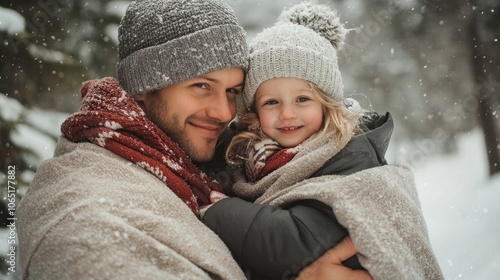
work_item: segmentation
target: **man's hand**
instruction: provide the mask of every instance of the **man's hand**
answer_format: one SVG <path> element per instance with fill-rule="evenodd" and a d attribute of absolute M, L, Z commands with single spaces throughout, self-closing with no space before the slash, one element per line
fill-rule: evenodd
<path fill-rule="evenodd" d="M 200 210 L 200 219 L 203 219 L 204 216 L 209 207 L 210 207 L 215 203 L 225 198 L 227 198 L 229 197 L 224 194 L 216 191 L 211 191 L 210 196 L 210 200 L 211 204 L 210 204 L 200 207 L 199 212 Z"/>
<path fill-rule="evenodd" d="M 340 280 L 344 279 L 357 280 L 374 280 L 366 270 L 353 270 L 343 265 L 342 262 L 352 256 L 357 252 L 349 235 L 333 248 L 328 251 L 314 262 L 304 269 L 303 269 L 296 280 L 321 279 L 333 279 Z"/>
<path fill-rule="evenodd" d="M 222 193 L 215 191 L 212 190 L 210 193 L 210 202 L 213 204 L 225 198 L 228 198 L 228 196 Z"/>

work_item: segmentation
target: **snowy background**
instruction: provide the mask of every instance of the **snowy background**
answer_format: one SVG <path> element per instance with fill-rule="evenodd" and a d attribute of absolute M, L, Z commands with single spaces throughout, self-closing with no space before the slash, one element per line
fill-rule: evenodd
<path fill-rule="evenodd" d="M 486 24 L 491 17 L 500 19 L 495 5 L 500 8 L 500 0 L 477 0 L 479 7 L 468 2 L 448 0 L 435 4 L 425 0 L 405 0 L 401 1 L 323 0 L 325 4 L 333 3 L 347 27 L 354 29 L 348 37 L 346 49 L 338 54 L 344 82 L 346 94 L 355 97 L 365 106 L 379 112 L 391 111 L 395 119 L 396 127 L 388 153 L 388 161 L 408 164 L 414 168 L 416 181 L 432 244 L 446 279 L 496 280 L 500 272 L 500 175 L 489 177 L 483 129 L 478 127 L 472 93 L 476 94 L 478 86 L 473 84 L 465 31 L 471 10 L 485 16 L 477 22 Z M 130 1 L 88 0 L 26 0 L 0 4 L 0 91 L 0 182 L 4 187 L 6 165 L 15 164 L 21 169 L 17 174 L 19 199 L 24 193 L 40 162 L 51 157 L 59 131 L 60 123 L 72 112 L 78 109 L 80 101 L 78 89 L 82 81 L 107 75 L 114 75 L 118 22 Z M 261 1 L 239 0 L 226 0 L 234 9 L 250 40 L 263 28 L 271 26 L 282 9 L 300 1 L 294 0 Z M 498 101 L 499 69 L 492 76 L 485 67 L 482 86 Z M 498 53 L 500 36 L 481 29 L 481 39 L 492 43 Z M 0 256 L 7 252 L 9 231 L 0 227 Z M 0 279 L 17 280 L 17 274 L 1 275 L 6 268 L 0 264 Z M 496 104 L 491 113 L 495 118 L 498 129 L 500 107 Z M 483 56 L 490 66 L 499 60 Z M 0 186 L 0 196 L 5 200 L 5 188 Z"/>
<path fill-rule="evenodd" d="M 480 130 L 474 130 L 470 134 L 461 136 L 458 142 L 459 150 L 456 154 L 444 156 L 430 156 L 414 169 L 419 195 L 429 231 L 431 242 L 446 279 L 477 279 L 490 280 L 497 279 L 500 272 L 500 204 L 500 175 L 493 178 L 488 177 L 482 137 Z"/>

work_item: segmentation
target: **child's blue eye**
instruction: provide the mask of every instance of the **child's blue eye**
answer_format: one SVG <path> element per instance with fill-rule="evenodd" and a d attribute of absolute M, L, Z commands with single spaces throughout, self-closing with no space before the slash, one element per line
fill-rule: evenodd
<path fill-rule="evenodd" d="M 296 101 L 301 102 L 305 102 L 311 99 L 307 97 L 300 97 L 296 99 L 298 100 Z"/>

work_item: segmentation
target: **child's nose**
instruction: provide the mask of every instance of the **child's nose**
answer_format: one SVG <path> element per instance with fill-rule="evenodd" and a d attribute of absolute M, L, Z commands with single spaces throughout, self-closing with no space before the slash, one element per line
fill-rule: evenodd
<path fill-rule="evenodd" d="M 294 110 L 288 106 L 283 106 L 283 107 L 280 113 L 280 119 L 284 120 L 296 118 L 296 114 Z"/>

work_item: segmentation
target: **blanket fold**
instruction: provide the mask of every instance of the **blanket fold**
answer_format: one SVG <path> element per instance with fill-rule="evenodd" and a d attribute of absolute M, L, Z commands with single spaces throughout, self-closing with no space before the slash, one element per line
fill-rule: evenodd
<path fill-rule="evenodd" d="M 138 279 L 162 280 L 167 279 L 211 279 L 244 280 L 245 276 L 222 241 L 211 230 L 204 226 L 183 201 L 154 175 L 135 164 L 99 146 L 89 143 L 74 143 L 61 136 L 57 145 L 54 157 L 42 163 L 34 179 L 16 210 L 22 280 L 46 280 L 101 279 L 105 280 Z"/>
<path fill-rule="evenodd" d="M 327 137 L 313 142 L 305 143 L 289 163 L 274 171 L 255 183 L 245 182 L 242 176 L 238 176 L 234 189 L 237 194 L 255 200 L 255 203 L 285 206 L 295 201 L 310 199 L 318 200 L 331 206 L 338 220 L 348 231 L 357 249 L 360 262 L 375 279 L 423 279 L 444 279 L 431 247 L 412 172 L 408 167 L 400 165 L 389 165 L 367 169 L 347 176 L 331 175 L 309 178 L 311 174 L 337 153 L 339 149 Z"/>

